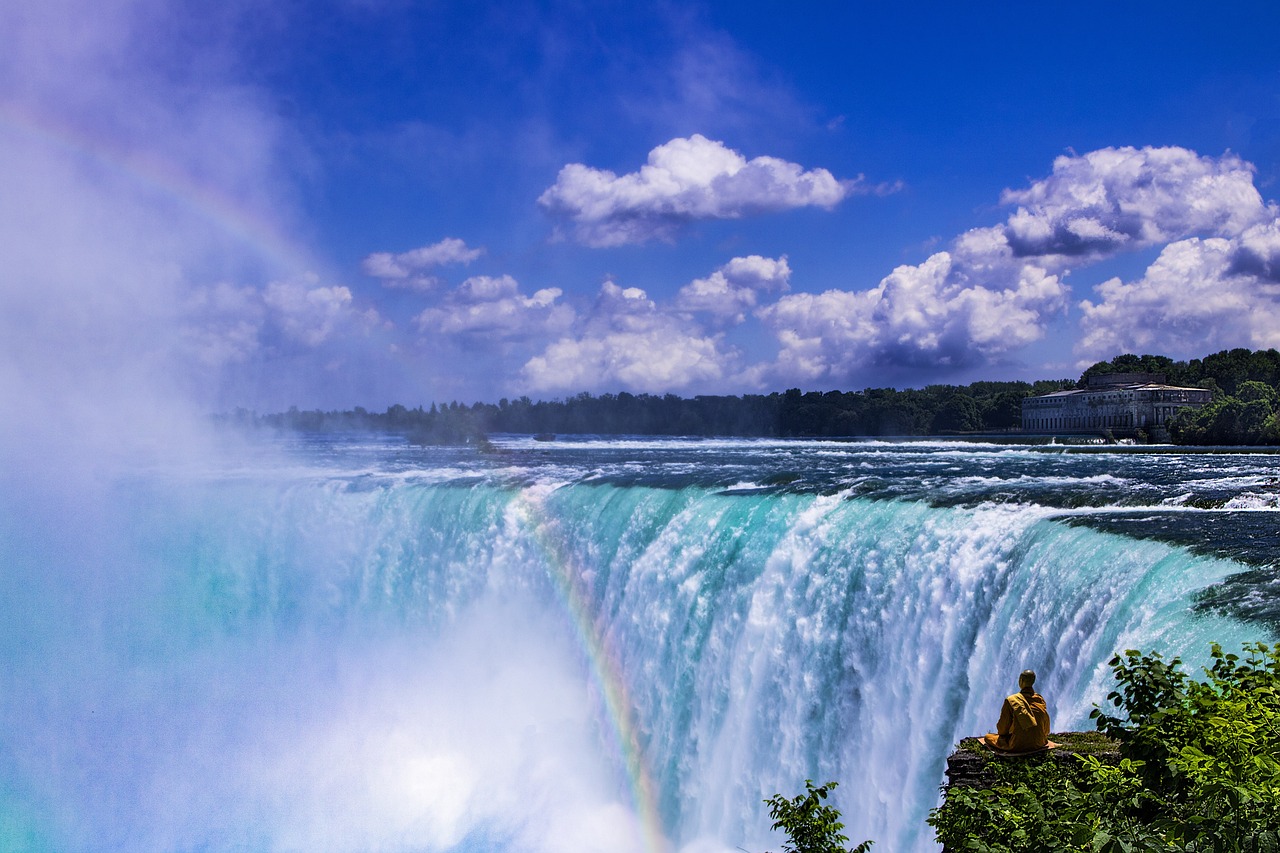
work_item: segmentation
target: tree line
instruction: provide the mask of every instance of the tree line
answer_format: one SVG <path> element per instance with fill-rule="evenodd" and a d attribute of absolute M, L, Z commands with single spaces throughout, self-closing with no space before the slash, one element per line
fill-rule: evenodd
<path fill-rule="evenodd" d="M 1213 401 L 1198 410 L 1186 410 L 1168 425 L 1174 443 L 1190 445 L 1280 445 L 1280 353 L 1273 349 L 1254 351 L 1238 348 L 1187 361 L 1175 361 L 1164 356 L 1127 354 L 1092 366 L 1080 377 L 1082 385 L 1093 375 L 1132 372 L 1164 373 L 1169 384 L 1206 388 L 1213 391 Z"/>
<path fill-rule="evenodd" d="M 498 402 L 450 403 L 411 408 L 396 404 L 379 413 L 360 407 L 345 411 L 297 410 L 261 416 L 241 409 L 220 419 L 282 429 L 316 432 L 356 431 L 401 434 L 416 442 L 442 444 L 476 442 L 489 433 L 771 437 L 875 437 L 1017 432 L 1023 398 L 1086 385 L 1090 377 L 1107 373 L 1163 373 L 1170 384 L 1209 388 L 1214 392 L 1213 402 L 1196 412 L 1185 412 L 1169 426 L 1174 441 L 1186 444 L 1280 444 L 1280 354 L 1275 350 L 1232 349 L 1184 362 L 1163 356 L 1126 354 L 1090 366 L 1077 380 L 981 381 L 963 385 L 937 384 L 918 389 L 869 388 L 859 391 L 803 391 L 797 388 L 767 394 L 678 396 L 673 394 L 583 393 L 557 400 L 503 399 Z"/>
<path fill-rule="evenodd" d="M 283 413 L 257 415 L 240 409 L 225 419 L 276 428 L 315 432 L 360 431 L 399 433 L 426 443 L 464 443 L 489 433 L 771 437 L 896 436 L 1012 431 L 1020 427 L 1020 404 L 1024 397 L 1072 386 L 1072 380 L 1040 382 L 977 382 L 967 386 L 935 385 L 920 389 L 867 389 L 858 392 L 789 390 L 767 394 L 678 396 L 627 393 L 580 394 L 558 400 L 503 399 L 496 403 L 448 403 L 410 409 L 398 404 L 376 413 L 360 407 L 347 411 L 300 411 L 295 407 Z"/>

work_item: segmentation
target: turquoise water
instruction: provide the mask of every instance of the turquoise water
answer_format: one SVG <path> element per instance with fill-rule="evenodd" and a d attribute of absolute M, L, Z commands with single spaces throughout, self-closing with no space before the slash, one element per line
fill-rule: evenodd
<path fill-rule="evenodd" d="M 923 818 L 936 799 L 946 755 L 957 738 L 987 730 L 1020 669 L 1036 668 L 1057 729 L 1087 725 L 1088 709 L 1110 689 L 1105 662 L 1115 650 L 1134 646 L 1202 660 L 1209 644 L 1273 638 L 1277 456 L 1268 454 L 1092 453 L 986 445 L 804 442 L 498 439 L 495 453 L 410 447 L 390 438 L 293 438 L 181 469 L 117 472 L 86 489 L 8 485 L 0 501 L 4 666 L 0 710 L 0 840 L 6 848 L 67 851 L 519 851 L 761 850 L 776 847 L 761 800 L 833 778 L 850 836 L 895 851 L 935 849 Z"/>

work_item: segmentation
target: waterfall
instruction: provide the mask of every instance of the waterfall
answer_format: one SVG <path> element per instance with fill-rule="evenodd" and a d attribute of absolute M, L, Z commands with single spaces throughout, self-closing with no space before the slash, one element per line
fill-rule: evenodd
<path fill-rule="evenodd" d="M 1036 668 L 1057 729 L 1086 726 L 1089 707 L 1110 689 L 1106 660 L 1118 649 L 1143 646 L 1199 660 L 1212 639 L 1229 645 L 1257 636 L 1239 622 L 1191 612 L 1190 596 L 1239 565 L 1064 522 L 1059 512 L 1019 503 L 947 506 L 828 493 L 602 483 L 319 476 L 274 479 L 246 476 L 203 481 L 133 478 L 115 485 L 103 517 L 89 519 L 66 553 L 50 553 L 38 521 L 9 500 L 0 539 L 5 594 L 0 839 L 48 850 L 479 851 L 776 850 L 762 799 L 832 779 L 851 839 L 875 838 L 884 851 L 934 850 L 924 818 L 937 799 L 945 758 L 957 738 L 988 730 L 1021 669 Z"/>

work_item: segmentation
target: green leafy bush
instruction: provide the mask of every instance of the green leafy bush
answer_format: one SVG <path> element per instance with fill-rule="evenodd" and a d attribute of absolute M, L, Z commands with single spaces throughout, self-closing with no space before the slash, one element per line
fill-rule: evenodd
<path fill-rule="evenodd" d="M 1249 853 L 1280 852 L 1280 647 L 1246 643 L 1243 655 L 1226 654 L 1215 643 L 1203 679 L 1193 679 L 1180 668 L 1182 661 L 1130 650 L 1110 661 L 1118 686 L 1108 697 L 1117 715 L 1096 708 L 1093 714 L 1099 730 L 1120 743 L 1121 762 L 1109 765 L 1092 756 L 1076 756 L 1076 761 L 1007 761 L 988 764 L 998 783 L 990 789 L 953 788 L 929 819 L 938 840 L 950 850 L 1004 851 L 1078 850 L 1099 853 L 1132 853 L 1136 851 L 1215 851 Z"/>
<path fill-rule="evenodd" d="M 765 801 L 774 820 L 771 829 L 785 831 L 789 841 L 783 846 L 783 853 L 867 853 L 873 842 L 867 840 L 853 848 L 846 848 L 849 839 L 844 835 L 839 809 L 824 803 L 829 791 L 838 786 L 835 781 L 816 787 L 811 780 L 806 780 L 806 793 L 789 799 L 779 794 Z"/>

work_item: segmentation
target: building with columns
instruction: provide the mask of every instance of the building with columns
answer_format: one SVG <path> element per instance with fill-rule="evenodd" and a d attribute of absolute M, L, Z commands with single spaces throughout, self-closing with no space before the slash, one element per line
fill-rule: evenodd
<path fill-rule="evenodd" d="M 1021 414 L 1023 432 L 1044 434 L 1111 434 L 1117 436 L 1133 436 L 1141 429 L 1149 434 L 1165 432 L 1167 424 L 1184 408 L 1199 408 L 1212 399 L 1210 390 L 1167 385 L 1163 374 L 1129 374 L 1090 376 L 1086 388 L 1065 390 L 1023 400 Z"/>

